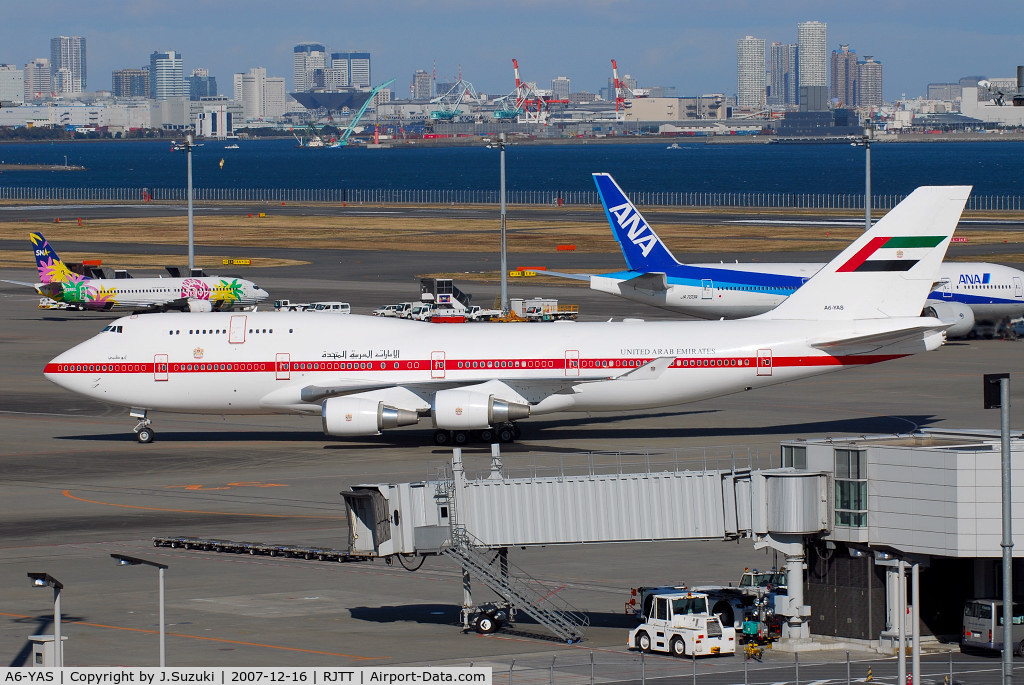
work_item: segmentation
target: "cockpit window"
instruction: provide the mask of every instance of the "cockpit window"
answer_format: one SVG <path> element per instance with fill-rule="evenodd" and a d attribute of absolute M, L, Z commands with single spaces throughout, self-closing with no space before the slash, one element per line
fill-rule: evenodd
<path fill-rule="evenodd" d="M 102 332 L 123 333 L 123 326 L 119 325 L 108 325 L 102 329 Z"/>

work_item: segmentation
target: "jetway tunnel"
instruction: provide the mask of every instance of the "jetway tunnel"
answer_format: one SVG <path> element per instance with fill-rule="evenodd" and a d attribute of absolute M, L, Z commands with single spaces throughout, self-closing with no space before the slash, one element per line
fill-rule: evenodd
<path fill-rule="evenodd" d="M 420 556 L 487 550 L 504 550 L 513 547 L 577 544 L 752 539 L 756 547 L 769 547 L 785 553 L 790 593 L 775 610 L 789 619 L 789 637 L 807 637 L 802 618 L 810 613 L 803 603 L 803 539 L 830 531 L 831 474 L 791 469 L 711 468 L 660 464 L 627 472 L 619 467 L 606 472 L 587 466 L 525 477 L 506 477 L 496 444 L 489 473 L 476 479 L 466 476 L 461 449 L 455 448 L 451 465 L 441 470 L 436 479 L 416 482 L 361 484 L 341 493 L 348 509 L 351 553 L 373 557 Z"/>

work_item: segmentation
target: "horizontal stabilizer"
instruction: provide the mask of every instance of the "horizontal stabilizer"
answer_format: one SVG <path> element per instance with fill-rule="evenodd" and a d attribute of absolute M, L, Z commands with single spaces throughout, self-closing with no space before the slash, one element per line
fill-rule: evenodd
<path fill-rule="evenodd" d="M 934 325 L 922 324 L 875 333 L 855 336 L 813 340 L 809 341 L 810 345 L 833 356 L 840 356 L 864 354 L 870 354 L 890 346 L 908 341 L 919 340 L 931 335 L 942 332 L 950 326 L 934 319 Z"/>
<path fill-rule="evenodd" d="M 666 291 L 668 287 L 667 276 L 664 272 L 647 272 L 624 281 L 624 285 L 637 289 L 656 291 Z"/>

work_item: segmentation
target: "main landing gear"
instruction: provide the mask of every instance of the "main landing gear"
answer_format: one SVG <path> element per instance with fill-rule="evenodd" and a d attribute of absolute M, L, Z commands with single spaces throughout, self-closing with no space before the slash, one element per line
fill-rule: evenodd
<path fill-rule="evenodd" d="M 133 430 L 135 432 L 138 442 L 144 444 L 151 443 L 155 437 L 155 432 L 151 427 L 152 420 L 148 419 L 146 410 L 131 409 L 130 416 L 138 420 L 137 424 Z"/>
<path fill-rule="evenodd" d="M 514 422 L 507 422 L 476 431 L 457 430 L 453 431 L 441 429 L 435 431 L 434 436 L 435 445 L 444 446 L 450 445 L 461 446 L 474 442 L 489 444 L 494 442 L 509 443 L 520 438 L 521 432 L 519 426 Z"/>

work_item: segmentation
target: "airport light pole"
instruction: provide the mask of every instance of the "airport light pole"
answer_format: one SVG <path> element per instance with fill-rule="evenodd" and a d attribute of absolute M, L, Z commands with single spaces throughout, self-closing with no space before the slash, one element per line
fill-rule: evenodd
<path fill-rule="evenodd" d="M 159 667 L 165 667 L 166 661 L 165 618 L 165 599 L 164 572 L 169 566 L 162 564 L 135 557 L 113 553 L 109 556 L 117 561 L 119 565 L 129 566 L 132 565 L 144 565 L 154 567 L 158 569 L 159 586 Z"/>
<path fill-rule="evenodd" d="M 507 316 L 510 310 L 508 296 L 508 282 L 506 228 L 506 190 L 505 157 L 506 138 L 504 133 L 500 133 L 497 142 L 487 147 L 498 147 L 500 154 L 500 233 L 501 307 L 502 315 Z"/>
<path fill-rule="evenodd" d="M 194 268 L 194 233 L 193 210 L 193 185 L 192 162 L 192 149 L 194 146 L 194 140 L 192 134 L 187 134 L 185 141 L 185 146 L 187 158 L 187 203 L 188 225 L 188 253 L 189 275 L 190 277 Z"/>
<path fill-rule="evenodd" d="M 34 587 L 52 587 L 54 590 L 54 608 L 53 612 L 54 630 L 54 652 L 55 664 L 58 668 L 63 666 L 63 655 L 61 631 L 61 591 L 64 587 L 61 582 L 46 573 L 33 573 L 31 572 L 26 575 L 32 580 Z"/>
<path fill-rule="evenodd" d="M 1010 373 L 995 373 L 983 375 L 983 405 L 985 409 L 997 408 L 1001 409 L 1001 488 L 1002 510 L 1002 610 L 1002 660 L 1003 684 L 1010 685 L 1013 680 L 1013 661 L 1014 647 L 1013 643 L 1012 608 L 1013 604 L 1012 563 L 1013 546 L 1012 531 L 1012 470 L 1010 444 Z"/>
<path fill-rule="evenodd" d="M 864 201 L 865 213 L 865 230 L 871 229 L 871 207 L 872 203 L 871 188 L 871 143 L 873 140 L 874 124 L 869 120 L 867 124 L 864 128 L 862 137 L 851 145 L 865 147 L 865 197 Z"/>

